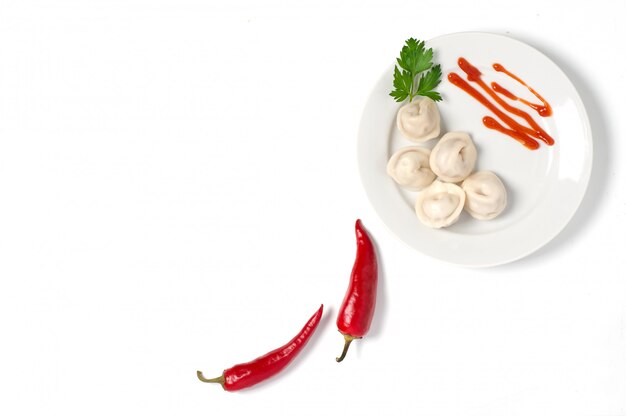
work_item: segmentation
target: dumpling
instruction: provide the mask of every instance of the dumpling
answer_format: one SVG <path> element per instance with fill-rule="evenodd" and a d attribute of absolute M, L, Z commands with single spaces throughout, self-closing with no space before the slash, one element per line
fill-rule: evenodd
<path fill-rule="evenodd" d="M 417 96 L 414 100 L 400 108 L 397 114 L 397 126 L 403 136 L 409 140 L 416 142 L 424 142 L 439 136 L 440 132 L 440 115 L 436 103 L 430 98 L 423 96 Z"/>
<path fill-rule="evenodd" d="M 454 184 L 441 182 L 437 180 L 419 194 L 415 206 L 416 214 L 420 221 L 425 225 L 434 228 L 440 228 L 449 226 L 457 222 L 463 209 L 465 202 L 465 193 L 459 186 Z"/>
<path fill-rule="evenodd" d="M 492 219 L 499 215 L 505 208 L 507 204 L 507 193 L 503 183 L 493 172 L 487 171 L 481 171 L 471 174 L 462 184 L 462 188 L 466 194 L 465 210 L 473 217 L 480 220 L 487 220 Z"/>
<path fill-rule="evenodd" d="M 435 175 L 430 168 L 429 163 L 430 149 L 414 146 L 410 146 L 399 150 L 389 160 L 387 166 L 387 172 L 394 180 L 399 185 L 410 190 L 418 191 L 430 185 L 435 180 Z"/>
<path fill-rule="evenodd" d="M 430 165 L 432 170 L 438 177 L 442 181 L 455 183 L 460 182 L 468 176 L 474 169 L 477 157 L 477 151 L 475 146 L 469 135 L 463 132 L 450 132 L 445 134 L 435 146 L 432 151 L 430 157 Z"/>

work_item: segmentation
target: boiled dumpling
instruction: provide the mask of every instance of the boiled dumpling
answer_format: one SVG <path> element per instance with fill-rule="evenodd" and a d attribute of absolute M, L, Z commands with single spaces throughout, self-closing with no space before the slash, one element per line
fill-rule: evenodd
<path fill-rule="evenodd" d="M 430 158 L 430 165 L 432 170 L 438 177 L 442 181 L 455 183 L 460 182 L 468 176 L 473 170 L 476 162 L 477 152 L 475 145 L 468 134 L 463 132 L 449 132 L 444 135 L 432 150 Z"/>
<path fill-rule="evenodd" d="M 396 183 L 405 188 L 411 190 L 418 191 L 430 185 L 435 180 L 435 175 L 430 168 L 429 163 L 430 149 L 414 146 L 410 146 L 399 150 L 391 157 L 387 165 L 387 174 L 392 177 Z"/>
<path fill-rule="evenodd" d="M 397 114 L 397 127 L 405 138 L 415 142 L 424 142 L 439 136 L 440 132 L 440 115 L 436 103 L 430 98 L 423 96 L 418 96 L 412 101 L 406 104 L 400 108 Z"/>
<path fill-rule="evenodd" d="M 466 194 L 465 210 L 473 217 L 480 220 L 487 220 L 492 219 L 499 215 L 505 208 L 507 204 L 507 195 L 506 190 L 502 182 L 493 172 L 487 171 L 479 171 L 469 176 L 462 184 L 462 188 Z"/>
<path fill-rule="evenodd" d="M 441 182 L 436 180 L 418 195 L 415 207 L 416 213 L 420 221 L 425 225 L 434 228 L 440 228 L 449 226 L 455 223 L 459 218 L 465 203 L 465 193 L 459 186 L 454 184 Z"/>

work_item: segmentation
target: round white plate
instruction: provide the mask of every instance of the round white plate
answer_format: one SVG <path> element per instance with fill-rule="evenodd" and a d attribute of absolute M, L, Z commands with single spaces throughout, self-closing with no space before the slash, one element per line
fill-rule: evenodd
<path fill-rule="evenodd" d="M 467 131 L 479 149 L 476 170 L 491 170 L 501 178 L 508 190 L 508 207 L 497 219 L 482 221 L 471 218 L 465 211 L 457 223 L 445 229 L 431 229 L 421 224 L 415 214 L 414 205 L 417 193 L 403 190 L 386 174 L 386 162 L 397 149 L 414 144 L 401 136 L 395 124 L 396 113 L 400 106 L 388 95 L 392 89 L 393 65 L 386 71 L 375 87 L 365 107 L 359 131 L 357 153 L 359 170 L 368 198 L 383 221 L 393 233 L 408 245 L 425 254 L 444 261 L 465 266 L 492 266 L 517 260 L 540 248 L 556 236 L 572 218 L 584 195 L 592 167 L 592 136 L 585 108 L 574 86 L 558 66 L 540 52 L 521 42 L 505 36 L 485 33 L 459 33 L 438 37 L 426 42 L 426 46 L 434 50 L 434 62 L 442 65 L 443 77 L 438 89 L 444 100 L 438 103 L 442 121 L 442 134 L 448 131 Z M 486 82 L 496 81 L 517 95 L 536 102 L 535 98 L 521 85 L 490 67 L 494 63 L 499 63 L 522 79 L 541 94 L 553 107 L 553 116 L 544 118 L 529 110 L 533 117 L 555 140 L 553 147 L 542 144 L 538 150 L 531 151 L 509 137 L 482 126 L 482 116 L 493 115 L 481 104 L 447 80 L 448 73 L 454 71 L 464 77 L 457 64 L 458 57 L 463 57 L 480 69 Z M 437 140 L 432 140 L 424 146 L 433 147 Z"/>

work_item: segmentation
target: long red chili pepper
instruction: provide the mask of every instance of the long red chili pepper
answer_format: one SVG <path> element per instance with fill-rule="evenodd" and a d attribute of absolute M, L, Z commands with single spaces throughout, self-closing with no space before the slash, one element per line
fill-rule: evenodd
<path fill-rule="evenodd" d="M 313 315 L 299 333 L 286 344 L 252 361 L 242 364 L 238 364 L 224 371 L 221 376 L 212 379 L 208 379 L 204 377 L 201 371 L 197 371 L 197 376 L 201 381 L 209 383 L 219 383 L 226 391 L 234 391 L 250 387 L 275 375 L 288 365 L 300 352 L 307 343 L 319 324 L 323 311 L 323 305 L 321 305 L 317 312 Z"/>
<path fill-rule="evenodd" d="M 341 356 L 335 359 L 340 363 L 345 357 L 351 342 L 355 339 L 359 339 L 366 335 L 370 327 L 375 308 L 378 278 L 377 258 L 373 243 L 359 220 L 357 220 L 355 226 L 357 249 L 356 257 L 352 271 L 350 282 L 337 318 L 337 327 L 344 336 L 345 342 Z"/>

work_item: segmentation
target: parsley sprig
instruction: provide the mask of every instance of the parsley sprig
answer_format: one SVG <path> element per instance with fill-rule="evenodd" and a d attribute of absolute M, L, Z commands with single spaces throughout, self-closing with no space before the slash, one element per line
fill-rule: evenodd
<path fill-rule="evenodd" d="M 436 101 L 442 101 L 441 95 L 434 90 L 440 83 L 442 74 L 440 65 L 433 66 L 432 60 L 433 56 L 432 48 L 425 49 L 425 42 L 410 38 L 405 43 L 400 53 L 400 57 L 396 59 L 397 64 L 394 69 L 394 78 L 393 83 L 394 89 L 390 94 L 397 102 L 401 102 L 408 98 L 410 103 L 417 95 L 426 96 Z"/>

